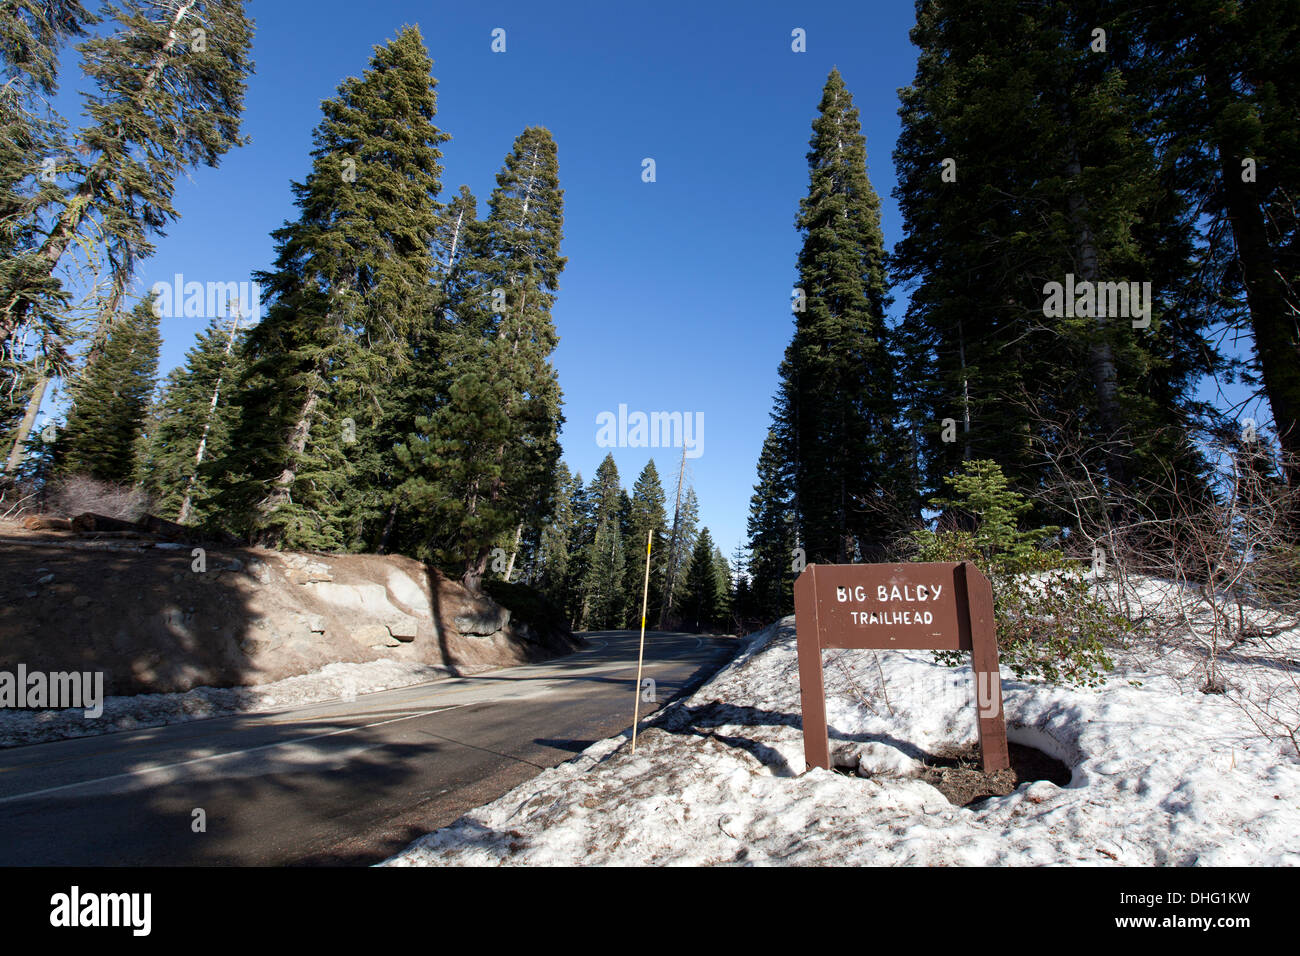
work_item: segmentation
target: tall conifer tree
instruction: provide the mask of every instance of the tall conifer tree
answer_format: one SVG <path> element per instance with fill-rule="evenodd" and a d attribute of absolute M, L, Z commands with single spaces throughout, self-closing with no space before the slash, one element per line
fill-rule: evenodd
<path fill-rule="evenodd" d="M 229 458 L 220 464 L 230 477 L 219 498 L 220 509 L 234 516 L 235 529 L 265 545 L 338 549 L 357 543 L 361 533 L 357 515 L 367 488 L 356 483 L 358 446 L 384 416 L 381 388 L 411 365 L 408 344 L 413 323 L 436 308 L 431 247 L 437 227 L 441 145 L 448 137 L 434 125 L 437 92 L 430 58 L 417 28 L 404 27 L 391 42 L 376 48 L 365 74 L 341 83 L 338 96 L 321 104 L 324 118 L 316 130 L 313 169 L 304 183 L 293 186 L 300 217 L 276 232 L 277 256 L 274 272 L 260 275 L 272 306 L 263 322 L 249 332 L 240 418 Z"/>
<path fill-rule="evenodd" d="M 617 467 L 612 454 L 607 454 L 588 489 L 593 530 L 586 558 L 582 583 L 582 626 L 586 629 L 603 629 L 623 626 L 626 609 L 624 586 L 626 555 L 621 517 L 623 492 Z"/>
<path fill-rule="evenodd" d="M 442 545 L 435 550 L 446 565 L 458 565 L 465 586 L 478 591 L 495 541 L 514 531 L 520 522 L 540 522 L 552 505 L 550 493 L 559 456 L 560 391 L 550 356 L 559 341 L 550 315 L 565 260 L 560 254 L 563 220 L 563 192 L 559 187 L 556 146 L 548 130 L 532 127 L 519 135 L 498 176 L 480 238 L 479 279 L 469 285 L 472 303 L 448 303 L 458 320 L 446 338 L 444 361 L 450 362 L 450 401 L 417 422 L 417 430 L 398 453 L 411 475 L 401 488 L 414 508 L 425 508 Z"/>
<path fill-rule="evenodd" d="M 645 552 L 647 537 L 651 540 L 649 587 L 647 601 L 647 621 L 657 621 L 663 596 L 664 574 L 666 568 L 667 522 L 665 507 L 665 495 L 653 459 L 647 463 L 634 484 L 630 504 L 626 548 L 628 556 L 624 581 L 625 601 L 628 611 L 627 626 L 639 626 L 645 578 Z"/>
<path fill-rule="evenodd" d="M 692 553 L 698 536 L 698 498 L 694 488 L 688 486 L 682 495 L 681 503 L 678 509 L 674 526 L 670 531 L 668 549 L 669 554 L 675 556 L 675 564 L 665 572 L 669 582 L 666 590 L 664 619 L 665 623 L 668 616 L 679 614 L 684 598 L 684 591 Z"/>
<path fill-rule="evenodd" d="M 408 335 L 409 365 L 381 394 L 382 420 L 363 434 L 362 482 L 369 491 L 373 525 L 366 537 L 378 551 L 394 550 L 426 556 L 443 555 L 454 546 L 454 529 L 447 528 L 442 516 L 430 514 L 421 504 L 425 488 L 418 479 L 409 485 L 411 459 L 408 444 L 433 415 L 454 416 L 454 410 L 448 408 L 452 385 L 473 361 L 481 361 L 489 330 L 485 274 L 484 225 L 477 217 L 477 199 L 463 184 L 438 217 L 433 244 L 433 300 L 428 311 L 416 316 Z"/>
<path fill-rule="evenodd" d="M 208 494 L 207 480 L 199 480 L 203 462 L 220 459 L 228 453 L 230 433 L 237 419 L 231 396 L 241 376 L 241 337 L 236 316 L 213 320 L 187 353 L 184 364 L 168 374 L 157 404 L 140 466 L 140 484 L 151 496 L 156 514 L 184 523 L 205 516 L 203 504 Z"/>
<path fill-rule="evenodd" d="M 716 549 L 707 527 L 701 529 L 693 547 L 690 561 L 687 567 L 683 597 L 680 611 L 684 627 L 694 631 L 709 630 L 717 626 L 721 618 L 723 597 L 719 577 Z"/>
<path fill-rule="evenodd" d="M 539 564 L 537 586 L 558 608 L 567 609 L 571 548 L 577 534 L 577 521 L 572 494 L 573 477 L 564 463 L 559 462 L 556 473 L 553 514 L 541 530 L 539 544 Z"/>
<path fill-rule="evenodd" d="M 120 314 L 110 325 L 104 349 L 94 358 L 76 384 L 71 411 L 65 428 L 59 433 L 53 454 L 55 473 L 59 476 L 83 475 L 107 482 L 124 483 L 133 481 L 136 475 L 137 442 L 142 432 L 154 388 L 160 343 L 159 320 L 149 299 L 139 303 L 130 313 Z"/>
<path fill-rule="evenodd" d="M 856 108 L 839 72 L 833 69 L 824 87 L 807 156 L 810 172 L 809 194 L 801 201 L 797 225 L 804 238 L 798 262 L 795 332 L 782 363 L 775 430 L 782 455 L 788 456 L 797 525 L 811 561 L 843 563 L 879 555 L 899 525 L 889 499 L 898 496 L 907 474 L 899 465 L 894 372 L 885 313 L 888 297 L 879 199 L 867 177 L 865 141 Z"/>
<path fill-rule="evenodd" d="M 758 466 L 758 480 L 751 498 L 747 528 L 749 547 L 748 581 L 747 588 L 750 605 L 756 615 L 771 621 L 793 611 L 793 572 L 796 544 L 793 501 L 786 464 L 789 460 L 779 443 L 776 432 L 770 431 L 764 443 Z"/>

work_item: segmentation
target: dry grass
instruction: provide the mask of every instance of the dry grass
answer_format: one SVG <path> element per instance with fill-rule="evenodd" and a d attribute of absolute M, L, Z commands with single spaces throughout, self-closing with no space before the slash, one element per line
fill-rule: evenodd
<path fill-rule="evenodd" d="M 119 485 L 83 476 L 74 476 L 59 482 L 53 489 L 49 501 L 49 514 L 71 518 L 83 513 L 89 512 L 126 521 L 137 521 L 150 511 L 152 504 L 150 497 L 141 489 L 128 485 Z"/>

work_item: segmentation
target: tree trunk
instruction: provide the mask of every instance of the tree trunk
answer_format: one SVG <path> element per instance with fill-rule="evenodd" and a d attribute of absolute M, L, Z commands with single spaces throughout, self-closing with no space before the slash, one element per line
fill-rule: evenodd
<path fill-rule="evenodd" d="M 313 388 L 309 393 L 290 438 L 290 460 L 274 483 L 273 489 L 258 505 L 257 510 L 264 517 L 268 516 L 290 499 L 292 486 L 296 478 L 297 468 L 293 461 L 304 453 L 310 434 L 312 417 L 320 399 L 317 389 Z M 258 543 L 263 547 L 278 548 L 284 537 L 279 530 L 267 529 L 258 534 Z"/>
<path fill-rule="evenodd" d="M 33 427 L 50 381 L 49 377 L 43 374 L 39 376 L 27 403 L 24 415 L 19 425 L 7 459 L 5 474 L 12 478 L 22 463 L 24 456 L 24 447 Z"/>
<path fill-rule="evenodd" d="M 478 595 L 482 593 L 481 581 L 486 570 L 491 551 L 488 546 L 482 545 L 476 556 L 467 560 L 461 580 L 462 585 L 473 594 Z"/>
<path fill-rule="evenodd" d="M 394 501 L 389 509 L 385 524 L 376 548 L 377 553 L 382 554 L 387 554 L 388 544 L 395 526 L 395 522 L 399 507 L 398 502 Z"/>
<path fill-rule="evenodd" d="M 508 563 L 505 575 L 505 582 L 510 582 L 521 539 L 523 523 L 522 520 L 517 526 L 513 547 Z"/>
<path fill-rule="evenodd" d="M 676 493 L 672 534 L 671 538 L 666 572 L 667 582 L 666 592 L 661 610 L 659 624 L 660 628 L 666 627 L 667 617 L 671 609 L 675 578 L 677 555 L 679 544 L 678 538 L 679 530 L 681 495 L 685 466 L 685 442 L 683 442 L 683 452 Z"/>
<path fill-rule="evenodd" d="M 1120 485 L 1127 484 L 1127 469 L 1124 457 L 1115 446 L 1122 424 L 1116 363 L 1110 342 L 1108 316 L 1094 315 L 1095 334 L 1088 347 L 1089 366 L 1097 397 L 1099 417 L 1107 443 L 1105 456 L 1108 478 Z M 1081 280 L 1094 283 L 1098 280 L 1099 270 L 1098 254 L 1091 226 L 1088 202 L 1081 192 L 1073 192 L 1068 196 L 1069 219 L 1074 232 L 1075 254 Z M 1072 136 L 1069 142 L 1070 157 L 1067 166 L 1067 176 L 1076 183 L 1082 175 L 1082 164 Z M 1073 308 L 1067 305 L 1067 314 L 1072 314 Z"/>
<path fill-rule="evenodd" d="M 463 207 L 458 215 L 455 227 L 453 233 L 453 237 L 448 257 L 446 268 L 447 277 L 449 278 L 452 266 L 454 262 L 459 239 L 459 234 L 464 212 Z M 446 283 L 444 280 L 444 288 Z"/>
<path fill-rule="evenodd" d="M 1288 301 L 1286 283 L 1277 266 L 1273 249 L 1270 245 L 1264 215 L 1252 183 L 1242 182 L 1239 159 L 1225 143 L 1218 143 L 1222 187 L 1246 294 L 1262 381 L 1282 447 L 1289 455 L 1300 457 L 1300 312 Z M 1300 464 L 1293 460 L 1289 469 L 1289 482 L 1300 487 Z"/>
<path fill-rule="evenodd" d="M 210 403 L 196 455 L 194 470 L 188 479 L 185 496 L 177 520 L 181 524 L 186 523 L 190 513 L 193 489 L 197 479 L 197 473 L 204 459 L 208 435 L 219 403 L 220 390 L 224 380 L 224 367 L 223 372 L 218 376 Z M 237 310 L 233 315 L 230 332 L 224 353 L 227 361 L 231 355 L 238 328 L 239 316 Z"/>

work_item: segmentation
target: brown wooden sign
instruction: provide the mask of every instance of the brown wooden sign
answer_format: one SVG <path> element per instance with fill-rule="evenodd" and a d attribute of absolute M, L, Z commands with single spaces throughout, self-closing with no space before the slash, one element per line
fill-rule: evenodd
<path fill-rule="evenodd" d="M 1002 702 L 991 584 L 971 562 L 849 565 L 808 565 L 795 582 L 794 593 L 806 765 L 830 769 L 821 650 L 834 648 L 969 650 L 975 673 L 976 706 L 984 772 L 1009 768 Z"/>

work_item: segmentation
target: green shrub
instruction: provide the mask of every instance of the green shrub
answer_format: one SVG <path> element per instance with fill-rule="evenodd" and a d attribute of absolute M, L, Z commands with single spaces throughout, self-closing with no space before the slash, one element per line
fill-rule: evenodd
<path fill-rule="evenodd" d="M 932 506 L 969 515 L 976 522 L 973 530 L 913 532 L 914 560 L 941 562 L 972 561 L 992 583 L 1000 663 L 1018 677 L 1035 676 L 1057 683 L 1090 686 L 1101 684 L 1113 664 L 1105 652 L 1105 641 L 1124 633 L 1126 620 L 1108 611 L 1094 593 L 1079 564 L 1068 560 L 1053 544 L 1061 529 L 1047 526 L 1021 531 L 1018 520 L 1032 507 L 1010 484 L 995 461 L 965 461 L 962 473 L 945 479 L 954 496 L 932 500 Z M 968 662 L 965 652 L 936 652 L 942 662 L 955 666 Z"/>
<path fill-rule="evenodd" d="M 564 613 L 543 594 L 530 586 L 518 583 L 509 583 L 501 579 L 484 577 L 482 584 L 484 592 L 498 604 L 510 610 L 514 620 L 530 624 L 540 634 L 566 634 L 570 632 Z"/>

